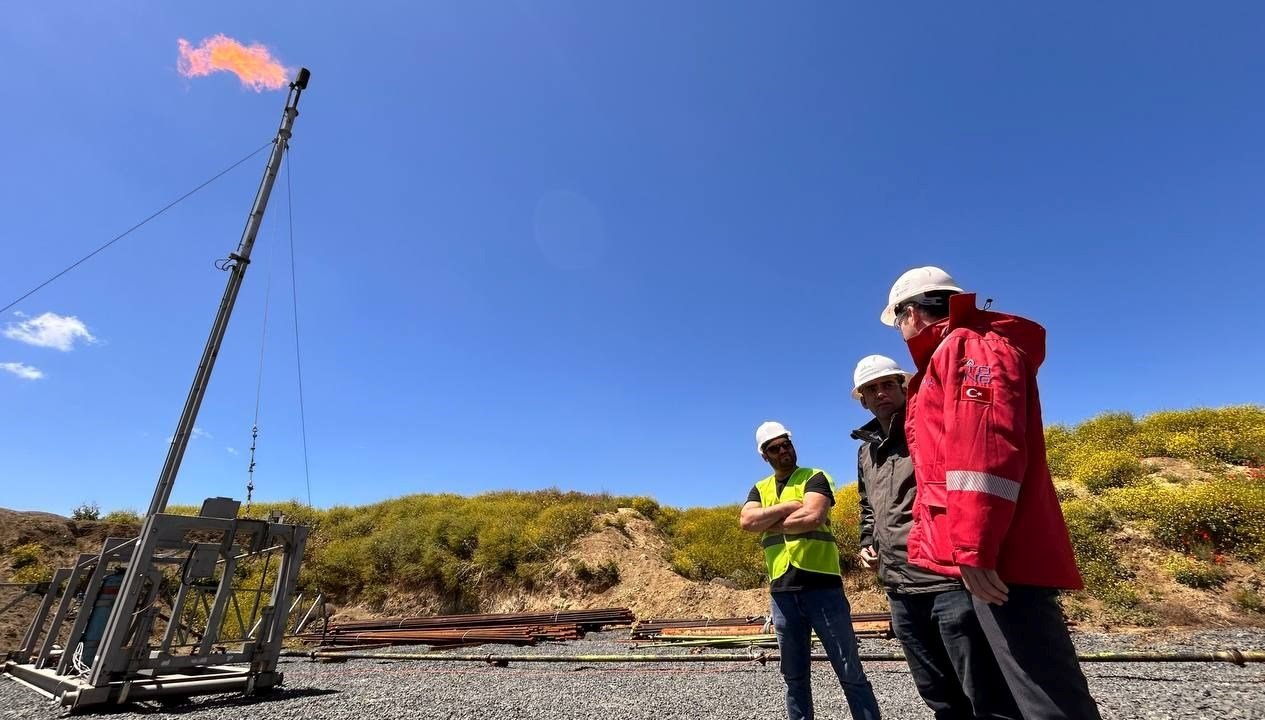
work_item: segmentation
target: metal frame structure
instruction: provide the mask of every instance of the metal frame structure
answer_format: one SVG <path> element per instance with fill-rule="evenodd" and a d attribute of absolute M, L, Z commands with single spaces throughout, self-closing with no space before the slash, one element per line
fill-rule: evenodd
<path fill-rule="evenodd" d="M 238 518 L 240 503 L 228 498 L 208 498 L 196 517 L 164 512 L 200 408 L 297 115 L 298 102 L 311 74 L 302 68 L 290 88 L 278 132 L 238 247 L 221 266 L 230 275 L 145 519 L 136 538 L 107 538 L 99 554 L 81 554 L 73 565 L 56 571 L 14 658 L 4 664 L 4 671 L 73 709 L 133 700 L 240 691 L 250 693 L 280 684 L 283 676 L 276 669 L 297 582 L 309 529 L 274 517 L 271 521 Z M 237 586 L 243 563 L 263 563 L 257 589 Z M 249 598 L 250 612 L 242 614 L 242 596 Z M 170 615 L 161 613 L 160 602 L 169 605 Z"/>
<path fill-rule="evenodd" d="M 13 660 L 5 664 L 5 671 L 75 708 L 153 698 L 263 689 L 278 685 L 283 678 L 276 668 L 308 531 L 303 525 L 235 518 L 239 503 L 222 497 L 207 500 L 198 516 L 159 514 L 147 519 L 139 538 L 107 538 L 99 555 L 81 554 L 72 567 L 58 569 Z M 124 604 L 121 590 L 93 659 L 78 656 L 106 576 L 122 568 L 142 574 L 142 588 L 135 603 Z M 264 564 L 257 587 L 241 587 L 238 569 L 251 562 Z"/>

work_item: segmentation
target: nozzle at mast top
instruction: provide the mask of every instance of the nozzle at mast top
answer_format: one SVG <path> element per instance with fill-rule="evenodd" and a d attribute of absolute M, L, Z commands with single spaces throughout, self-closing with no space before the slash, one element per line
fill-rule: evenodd
<path fill-rule="evenodd" d="M 306 90 L 310 77 L 310 71 L 305 68 L 300 68 L 295 80 L 293 82 L 291 86 L 299 90 Z"/>

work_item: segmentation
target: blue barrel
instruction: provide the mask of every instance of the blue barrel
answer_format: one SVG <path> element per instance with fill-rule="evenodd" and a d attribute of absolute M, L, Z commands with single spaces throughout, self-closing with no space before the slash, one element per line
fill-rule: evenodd
<path fill-rule="evenodd" d="M 93 666 L 96 655 L 124 578 L 126 571 L 120 568 L 105 577 L 92 609 L 82 637 L 82 662 L 86 665 Z"/>

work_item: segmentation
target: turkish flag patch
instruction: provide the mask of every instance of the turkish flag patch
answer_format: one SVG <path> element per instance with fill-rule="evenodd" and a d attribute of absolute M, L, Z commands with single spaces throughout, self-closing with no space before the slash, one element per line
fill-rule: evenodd
<path fill-rule="evenodd" d="M 992 400 L 992 389 L 987 387 L 969 386 L 961 386 L 960 398 L 963 400 L 985 404 L 991 404 Z"/>

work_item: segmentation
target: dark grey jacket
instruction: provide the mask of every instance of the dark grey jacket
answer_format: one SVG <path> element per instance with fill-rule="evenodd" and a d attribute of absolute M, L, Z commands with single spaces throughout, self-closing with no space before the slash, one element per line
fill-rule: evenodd
<path fill-rule="evenodd" d="M 884 439 L 878 419 L 854 431 L 852 437 L 861 441 L 858 460 L 858 486 L 861 508 L 860 546 L 872 546 L 879 557 L 879 578 L 887 592 L 906 593 L 922 593 L 961 588 L 959 581 L 911 565 L 908 560 L 908 536 L 913 523 L 913 511 L 916 489 L 913 463 L 906 443 L 903 412 L 893 418 L 891 434 Z"/>

